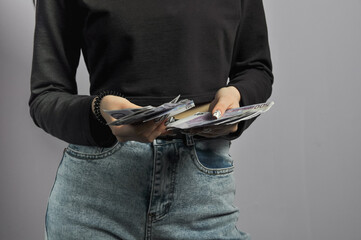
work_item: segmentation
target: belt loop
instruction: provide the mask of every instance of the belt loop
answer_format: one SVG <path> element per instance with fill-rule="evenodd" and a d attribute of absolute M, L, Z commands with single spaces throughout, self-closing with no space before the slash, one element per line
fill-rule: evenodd
<path fill-rule="evenodd" d="M 193 135 L 185 134 L 184 135 L 184 139 L 183 137 L 184 144 L 188 146 L 188 147 L 193 146 L 194 146 L 194 142 Z"/>

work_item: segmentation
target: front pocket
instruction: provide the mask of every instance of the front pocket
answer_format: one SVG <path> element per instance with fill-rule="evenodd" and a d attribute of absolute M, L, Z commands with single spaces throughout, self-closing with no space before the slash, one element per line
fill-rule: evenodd
<path fill-rule="evenodd" d="M 198 169 L 207 174 L 214 175 L 227 174 L 233 172 L 234 168 L 233 163 L 233 159 L 229 154 L 230 144 L 231 144 L 230 140 L 222 139 L 211 139 L 196 141 L 193 147 L 193 160 Z"/>
<path fill-rule="evenodd" d="M 117 141 L 112 147 L 107 147 L 87 146 L 83 145 L 69 144 L 67 148 L 65 150 L 67 154 L 73 157 L 78 159 L 91 160 L 102 159 L 108 157 L 112 155 L 118 150 L 122 147 L 123 143 Z"/>

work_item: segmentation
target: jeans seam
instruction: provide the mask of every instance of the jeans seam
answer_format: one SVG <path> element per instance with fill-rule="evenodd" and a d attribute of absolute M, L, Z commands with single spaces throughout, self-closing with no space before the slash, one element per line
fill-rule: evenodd
<path fill-rule="evenodd" d="M 74 150 L 68 147 L 65 149 L 66 153 L 73 157 L 85 160 L 93 160 L 102 159 L 108 157 L 113 154 L 123 146 L 119 143 L 121 142 L 117 142 L 113 147 L 108 150 L 104 152 L 98 153 L 85 153 Z"/>
<path fill-rule="evenodd" d="M 157 155 L 156 152 L 157 148 L 156 146 L 158 145 L 156 139 L 153 142 L 153 165 L 151 182 L 150 187 L 150 196 L 147 214 L 146 224 L 145 239 L 147 240 L 151 240 L 152 221 L 152 220 L 154 213 L 151 213 L 152 201 L 152 200 L 154 193 L 154 183 L 156 163 L 156 159 Z"/>
<path fill-rule="evenodd" d="M 167 194 L 167 198 L 168 204 L 162 207 L 160 211 L 156 210 L 152 212 L 151 210 L 154 203 L 152 202 L 153 198 L 154 190 L 154 182 L 156 166 L 157 154 L 158 147 L 162 145 L 156 144 L 155 139 L 154 144 L 153 172 L 152 179 L 151 188 L 151 192 L 147 215 L 147 224 L 146 239 L 151 239 L 151 227 L 153 223 L 160 221 L 167 217 L 169 212 L 170 212 L 173 204 L 176 186 L 177 170 L 179 158 L 172 163 L 171 171 L 170 188 Z M 178 150 L 177 146 L 178 146 L 177 142 L 169 142 L 167 145 L 172 145 L 173 149 L 178 157 Z M 156 201 L 155 204 L 159 204 Z M 183 144 L 179 142 L 178 142 L 178 143 Z"/>
<path fill-rule="evenodd" d="M 153 218 L 155 219 L 151 221 L 155 222 L 154 223 L 159 221 L 162 220 L 167 217 L 169 212 L 171 211 L 174 199 L 176 186 L 177 182 L 176 179 L 177 174 L 177 170 L 178 162 L 176 164 L 175 162 L 172 170 L 171 183 L 170 195 L 172 195 L 169 198 L 170 203 L 166 205 L 165 209 L 162 214 L 158 216 L 155 214 Z M 176 150 L 176 146 L 174 144 L 174 146 Z M 177 149 L 176 152 L 178 152 Z"/>
<path fill-rule="evenodd" d="M 45 215 L 45 240 L 48 240 L 48 225 L 47 227 L 48 217 L 49 203 L 50 197 L 53 191 L 54 187 L 55 186 L 58 175 L 59 169 L 61 166 L 64 160 L 66 151 L 66 147 L 63 151 L 62 157 L 59 164 L 57 169 L 55 178 L 51 189 L 49 194 L 48 199 Z"/>

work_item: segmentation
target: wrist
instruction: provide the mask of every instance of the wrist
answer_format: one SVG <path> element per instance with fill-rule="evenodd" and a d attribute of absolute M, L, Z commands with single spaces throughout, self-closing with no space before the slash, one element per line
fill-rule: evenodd
<path fill-rule="evenodd" d="M 117 102 L 119 101 L 119 97 L 112 95 L 107 95 L 103 97 L 100 101 L 100 103 L 99 103 L 101 108 L 103 107 L 104 103 L 109 104 L 107 103 L 116 102 L 114 101 L 118 100 Z M 99 96 L 97 96 L 93 98 L 92 105 L 92 111 L 94 115 L 95 113 L 95 103 L 98 97 Z"/>
<path fill-rule="evenodd" d="M 120 98 L 116 96 L 122 96 L 121 94 L 114 91 L 104 91 L 100 93 L 93 99 L 92 104 L 92 111 L 94 115 L 99 122 L 104 125 L 107 125 L 107 122 L 104 117 L 104 112 L 101 110 L 104 108 L 103 103 L 104 101 L 102 100 L 107 100 L 114 98 L 112 97 Z"/>

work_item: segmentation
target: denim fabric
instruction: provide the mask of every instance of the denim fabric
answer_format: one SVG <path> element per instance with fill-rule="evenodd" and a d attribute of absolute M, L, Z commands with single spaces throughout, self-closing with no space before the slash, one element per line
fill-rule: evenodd
<path fill-rule="evenodd" d="M 233 204 L 235 191 L 233 171 L 233 161 L 229 154 L 230 140 L 220 139 L 193 140 L 192 136 L 187 136 L 187 142 L 181 139 L 165 140 L 157 139 L 152 143 L 143 143 L 132 141 L 122 143 L 118 142 L 113 147 L 105 148 L 75 145 L 71 144 L 65 149 L 49 199 L 46 217 L 46 234 L 48 240 L 67 239 L 82 239 L 163 240 L 201 240 L 205 239 L 222 240 L 230 239 L 239 240 L 250 240 L 249 235 L 236 229 L 238 210 Z"/>

